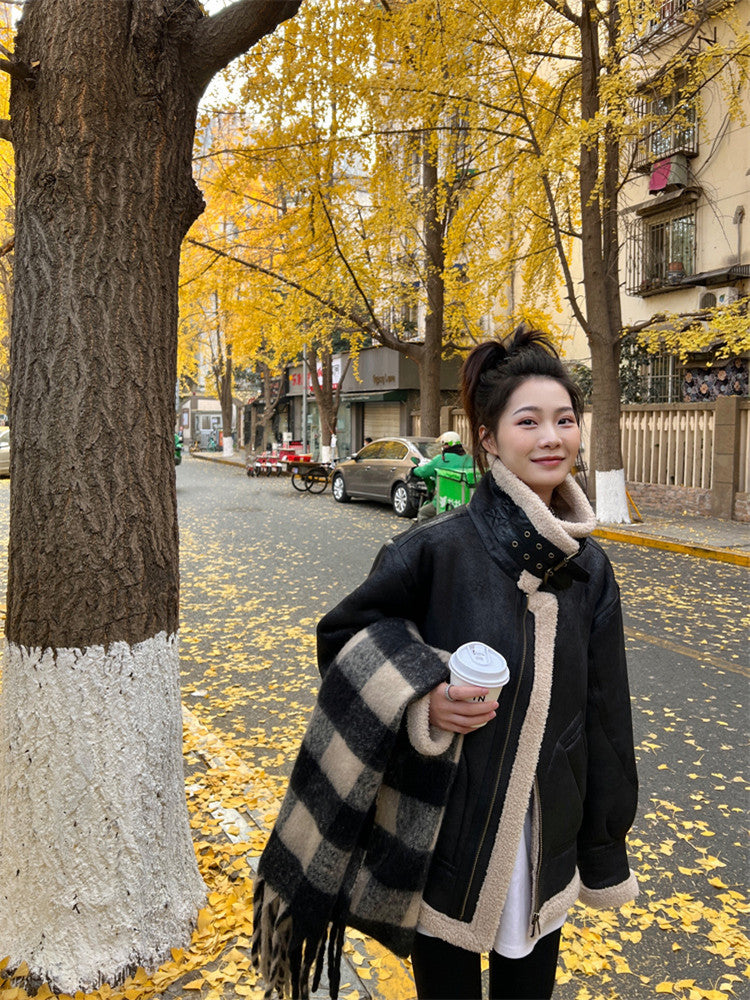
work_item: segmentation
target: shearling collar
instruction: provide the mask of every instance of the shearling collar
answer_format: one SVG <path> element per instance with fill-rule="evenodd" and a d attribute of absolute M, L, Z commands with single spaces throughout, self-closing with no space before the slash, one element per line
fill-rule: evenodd
<path fill-rule="evenodd" d="M 584 493 L 570 474 L 555 491 L 554 498 L 557 514 L 553 513 L 536 494 L 508 469 L 498 458 L 493 458 L 490 471 L 497 486 L 510 497 L 527 516 L 539 534 L 554 544 L 568 556 L 574 556 L 581 546 L 577 540 L 588 536 L 596 528 L 596 517 Z"/>
<path fill-rule="evenodd" d="M 558 513 L 553 513 L 538 496 L 499 461 L 494 460 L 487 481 L 487 489 L 492 498 L 483 512 L 500 553 L 514 565 L 519 575 L 518 586 L 529 595 L 545 585 L 557 591 L 568 588 L 574 580 L 586 581 L 588 573 L 572 560 L 582 551 L 586 537 L 595 527 L 595 516 L 584 494 L 570 476 L 554 494 Z"/>

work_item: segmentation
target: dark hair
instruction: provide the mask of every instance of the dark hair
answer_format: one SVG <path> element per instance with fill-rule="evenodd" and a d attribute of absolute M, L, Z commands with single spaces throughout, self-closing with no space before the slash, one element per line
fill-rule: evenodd
<path fill-rule="evenodd" d="M 492 340 L 480 344 L 472 350 L 464 362 L 460 374 L 460 388 L 463 407 L 469 421 L 474 458 L 481 471 L 486 471 L 487 463 L 479 432 L 482 426 L 494 430 L 511 394 L 527 379 L 535 377 L 551 378 L 559 382 L 568 392 L 576 419 L 580 425 L 583 412 L 583 400 L 580 390 L 560 360 L 556 350 L 546 333 L 521 324 L 503 341 Z"/>

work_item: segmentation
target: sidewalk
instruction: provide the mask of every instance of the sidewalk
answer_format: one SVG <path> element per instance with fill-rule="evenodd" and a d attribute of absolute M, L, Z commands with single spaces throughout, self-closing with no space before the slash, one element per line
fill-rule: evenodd
<path fill-rule="evenodd" d="M 643 522 L 626 525 L 603 525 L 594 532 L 595 536 L 606 540 L 634 544 L 729 563 L 750 568 L 750 523 L 723 520 L 686 512 L 681 515 L 668 515 L 656 510 L 641 507 Z M 219 453 L 199 452 L 190 457 L 244 467 L 245 460 L 241 452 L 229 457 Z"/>

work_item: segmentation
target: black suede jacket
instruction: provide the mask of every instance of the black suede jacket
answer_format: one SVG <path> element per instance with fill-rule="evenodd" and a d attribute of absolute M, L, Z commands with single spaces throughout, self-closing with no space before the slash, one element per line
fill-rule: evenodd
<path fill-rule="evenodd" d="M 381 550 L 366 581 L 320 621 L 318 629 L 318 651 L 321 673 L 353 634 L 382 617 L 405 618 L 415 623 L 426 644 L 451 652 L 467 641 L 483 641 L 501 652 L 509 663 L 510 681 L 502 691 L 496 719 L 464 738 L 458 769 L 434 853 L 419 920 L 428 931 L 477 952 L 492 947 L 525 815 L 531 803 L 536 857 L 532 874 L 532 926 L 564 914 L 577 896 L 591 905 L 618 906 L 637 895 L 637 885 L 629 870 L 624 841 L 636 811 L 637 784 L 619 592 L 609 561 L 597 542 L 584 538 L 573 558 L 550 540 L 544 517 L 555 520 L 535 498 L 516 480 L 513 499 L 487 475 L 478 486 L 469 505 L 401 534 Z M 530 514 L 516 502 L 519 495 Z"/>

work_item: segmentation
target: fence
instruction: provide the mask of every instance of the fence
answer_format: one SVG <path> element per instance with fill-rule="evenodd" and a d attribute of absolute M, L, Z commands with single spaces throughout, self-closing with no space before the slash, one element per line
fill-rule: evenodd
<path fill-rule="evenodd" d="M 712 404 L 654 404 L 645 406 L 624 406 L 621 415 L 621 437 L 626 481 L 711 490 L 712 484 L 712 465 L 714 433 L 714 408 Z"/>
<path fill-rule="evenodd" d="M 736 397 L 723 397 L 711 403 L 679 404 L 644 404 L 623 406 L 621 413 L 621 437 L 625 476 L 632 494 L 675 510 L 691 509 L 721 517 L 750 521 L 750 401 Z M 468 421 L 462 409 L 444 407 L 441 413 L 441 430 L 454 429 L 467 446 L 470 441 Z M 590 439 L 591 415 L 588 410 L 584 418 L 583 438 L 586 445 Z"/>

